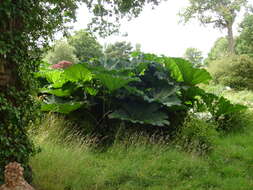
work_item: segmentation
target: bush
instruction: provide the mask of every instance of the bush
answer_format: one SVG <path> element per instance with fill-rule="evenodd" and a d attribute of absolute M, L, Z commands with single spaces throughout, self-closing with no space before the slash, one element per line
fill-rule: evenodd
<path fill-rule="evenodd" d="M 233 55 L 235 56 L 225 57 L 223 58 L 212 62 L 209 67 L 209 72 L 212 74 L 214 82 L 218 84 L 219 83 L 230 87 L 238 90 L 245 89 L 253 90 L 253 59 L 246 55 Z"/>
<path fill-rule="evenodd" d="M 187 151 L 194 152 L 201 154 L 208 152 L 212 150 L 215 144 L 215 142 L 218 136 L 218 132 L 216 130 L 217 126 L 216 125 L 197 118 L 193 116 L 188 116 L 182 126 L 181 129 L 178 134 L 177 139 L 176 141 L 178 145 Z"/>
<path fill-rule="evenodd" d="M 225 132 L 225 134 L 229 132 L 240 132 L 244 131 L 246 126 L 251 126 L 252 124 L 252 113 L 249 111 L 245 110 L 236 113 L 232 113 L 227 115 L 223 117 L 220 117 L 218 121 L 217 120 L 218 129 L 221 131 Z"/>

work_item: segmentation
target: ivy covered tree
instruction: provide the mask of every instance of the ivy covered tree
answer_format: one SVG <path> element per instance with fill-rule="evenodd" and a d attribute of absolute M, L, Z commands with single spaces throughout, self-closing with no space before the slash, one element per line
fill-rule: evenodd
<path fill-rule="evenodd" d="M 189 0 L 189 6 L 181 13 L 180 14 L 186 24 L 188 22 L 194 18 L 200 21 L 200 23 L 204 25 L 209 24 L 213 24 L 215 28 L 224 29 L 228 30 L 227 31 L 228 47 L 229 53 L 234 53 L 235 51 L 234 45 L 233 27 L 236 17 L 243 6 L 245 6 L 247 2 L 247 0 Z"/>
<path fill-rule="evenodd" d="M 103 26 L 110 26 L 104 17 L 108 16 L 112 16 L 116 15 L 117 20 L 122 17 L 127 16 L 137 16 L 140 12 L 146 3 L 158 4 L 158 0 L 147 0 L 99 1 L 73 0 L 60 0 L 62 1 L 48 0 L 27 1 L 21 0 L 0 0 L 0 85 L 0 154 L 0 183 L 3 183 L 3 171 L 6 164 L 12 161 L 20 162 L 25 168 L 26 179 L 29 173 L 28 165 L 29 157 L 35 153 L 35 149 L 27 134 L 29 123 L 34 121 L 34 115 L 36 108 L 34 100 L 32 95 L 35 88 L 35 84 L 33 78 L 33 72 L 37 70 L 38 62 L 41 58 L 42 51 L 49 41 L 53 36 L 55 32 L 62 31 L 66 31 L 65 23 L 70 21 L 75 20 L 75 13 L 77 8 L 77 4 L 82 1 L 87 4 L 89 8 L 94 14 L 98 21 L 103 21 L 103 23 L 95 22 L 96 29 L 108 29 Z M 113 7 L 112 11 L 107 10 L 108 7 Z"/>

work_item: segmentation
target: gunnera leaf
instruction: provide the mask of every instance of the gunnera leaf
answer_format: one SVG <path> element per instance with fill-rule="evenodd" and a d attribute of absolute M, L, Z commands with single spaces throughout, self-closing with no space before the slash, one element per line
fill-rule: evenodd
<path fill-rule="evenodd" d="M 92 74 L 84 65 L 80 64 L 73 64 L 73 65 L 64 70 L 63 77 L 64 77 L 66 81 L 77 82 L 83 82 L 90 81 L 92 78 Z"/>
<path fill-rule="evenodd" d="M 114 119 L 118 119 L 131 122 L 132 123 L 147 124 L 155 126 L 163 126 L 168 125 L 171 123 L 167 120 L 168 116 L 163 112 L 159 110 L 160 106 L 156 104 L 152 103 L 138 102 L 132 101 L 127 103 L 123 103 L 121 108 L 115 111 L 109 115 L 109 118 Z"/>
<path fill-rule="evenodd" d="M 53 95 L 61 97 L 67 97 L 71 95 L 71 90 L 67 89 L 66 90 L 60 89 L 56 89 L 42 88 L 41 90 L 40 88 L 40 93 L 52 94 Z"/>
<path fill-rule="evenodd" d="M 196 85 L 202 83 L 208 83 L 212 78 L 210 74 L 204 69 L 194 68 L 192 64 L 188 61 L 181 58 L 163 58 L 167 60 L 164 61 L 165 66 L 170 72 L 173 78 L 174 78 L 179 82 L 184 82 L 185 84 L 192 85 Z"/>
<path fill-rule="evenodd" d="M 50 96 L 52 97 L 48 97 L 42 104 L 41 107 L 41 111 L 48 111 L 60 113 L 65 114 L 69 114 L 71 112 L 76 110 L 85 105 L 87 106 L 88 104 L 87 102 L 77 101 L 66 101 L 60 98 L 54 96 Z"/>
<path fill-rule="evenodd" d="M 119 75 L 115 75 L 108 73 L 99 73 L 98 75 L 97 73 L 95 77 L 100 80 L 103 84 L 104 85 L 111 91 L 113 91 L 122 87 L 126 86 L 129 82 L 136 81 L 139 79 L 137 78 L 132 78 Z"/>

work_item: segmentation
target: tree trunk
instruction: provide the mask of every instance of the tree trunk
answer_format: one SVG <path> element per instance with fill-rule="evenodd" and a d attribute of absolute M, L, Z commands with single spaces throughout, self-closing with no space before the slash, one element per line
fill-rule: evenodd
<path fill-rule="evenodd" d="M 234 54 L 235 52 L 235 44 L 233 34 L 233 30 L 232 25 L 231 23 L 227 25 L 227 29 L 228 33 L 227 37 L 228 41 L 228 51 L 230 54 Z"/>

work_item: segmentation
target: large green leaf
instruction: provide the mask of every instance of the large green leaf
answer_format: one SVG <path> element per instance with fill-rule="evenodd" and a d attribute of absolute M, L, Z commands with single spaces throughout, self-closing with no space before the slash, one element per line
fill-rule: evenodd
<path fill-rule="evenodd" d="M 223 97 L 220 97 L 218 102 L 217 105 L 218 108 L 216 112 L 216 116 L 227 115 L 234 113 L 239 113 L 239 112 L 244 110 L 248 108 L 247 107 L 243 105 L 237 104 L 233 104 L 228 100 Z"/>
<path fill-rule="evenodd" d="M 65 97 L 70 96 L 72 91 L 69 89 L 64 90 L 62 89 L 55 89 L 43 88 L 39 90 L 41 91 L 39 92 L 44 93 L 50 94 L 61 97 Z"/>
<path fill-rule="evenodd" d="M 78 82 L 83 82 L 90 81 L 92 78 L 92 74 L 84 65 L 80 64 L 73 64 L 73 65 L 64 70 L 64 72 L 63 76 L 65 79 L 65 81 Z"/>
<path fill-rule="evenodd" d="M 66 78 L 63 75 L 63 71 L 61 70 L 56 70 L 50 69 L 49 71 L 49 69 L 45 71 L 44 70 L 37 73 L 36 74 L 37 78 L 38 77 L 46 78 L 49 83 L 50 83 L 53 88 L 58 88 L 62 87 L 65 82 L 66 82 Z"/>
<path fill-rule="evenodd" d="M 159 110 L 160 106 L 156 104 L 142 102 L 144 103 L 139 103 L 135 101 L 131 101 L 133 102 L 124 103 L 122 104 L 122 108 L 118 110 L 115 111 L 109 115 L 109 118 L 114 119 L 118 119 L 131 122 L 133 123 L 146 124 L 157 126 L 163 126 L 171 124 L 169 123 L 167 115 Z"/>
<path fill-rule="evenodd" d="M 48 100 L 42 103 L 41 108 L 42 111 L 47 111 L 61 113 L 65 114 L 69 114 L 71 112 L 76 110 L 85 105 L 87 105 L 87 102 L 69 101 L 58 101 L 58 99 L 52 98 L 53 99 L 48 99 Z"/>
<path fill-rule="evenodd" d="M 210 74 L 204 69 L 194 68 L 192 64 L 188 61 L 181 58 L 172 58 L 164 57 L 158 60 L 168 69 L 172 76 L 174 78 L 179 82 L 184 82 L 185 84 L 192 85 L 196 85 L 202 83 L 207 83 L 212 79 Z"/>
<path fill-rule="evenodd" d="M 179 87 L 175 85 L 176 86 L 169 86 L 169 85 L 166 87 L 164 87 L 160 89 L 156 90 L 152 89 L 151 94 L 151 95 L 148 100 L 150 102 L 157 102 L 163 104 L 163 105 L 168 107 L 177 106 L 181 106 L 181 101 L 178 97 L 176 93 L 178 92 L 180 88 Z"/>
<path fill-rule="evenodd" d="M 139 79 L 137 78 L 131 78 L 118 75 L 112 75 L 109 73 L 99 73 L 98 75 L 97 73 L 95 77 L 100 80 L 103 84 L 104 85 L 111 91 L 113 91 L 122 87 L 126 86 L 129 82 L 136 81 Z"/>
<path fill-rule="evenodd" d="M 199 111 L 209 111 L 214 117 L 218 118 L 223 115 L 228 115 L 234 113 L 238 113 L 243 110 L 247 109 L 247 107 L 239 104 L 233 104 L 227 99 L 223 97 L 220 97 L 210 93 L 207 93 L 202 89 L 198 87 L 191 87 L 182 92 L 185 99 L 189 100 L 193 103 L 191 104 L 197 103 L 198 112 Z"/>

